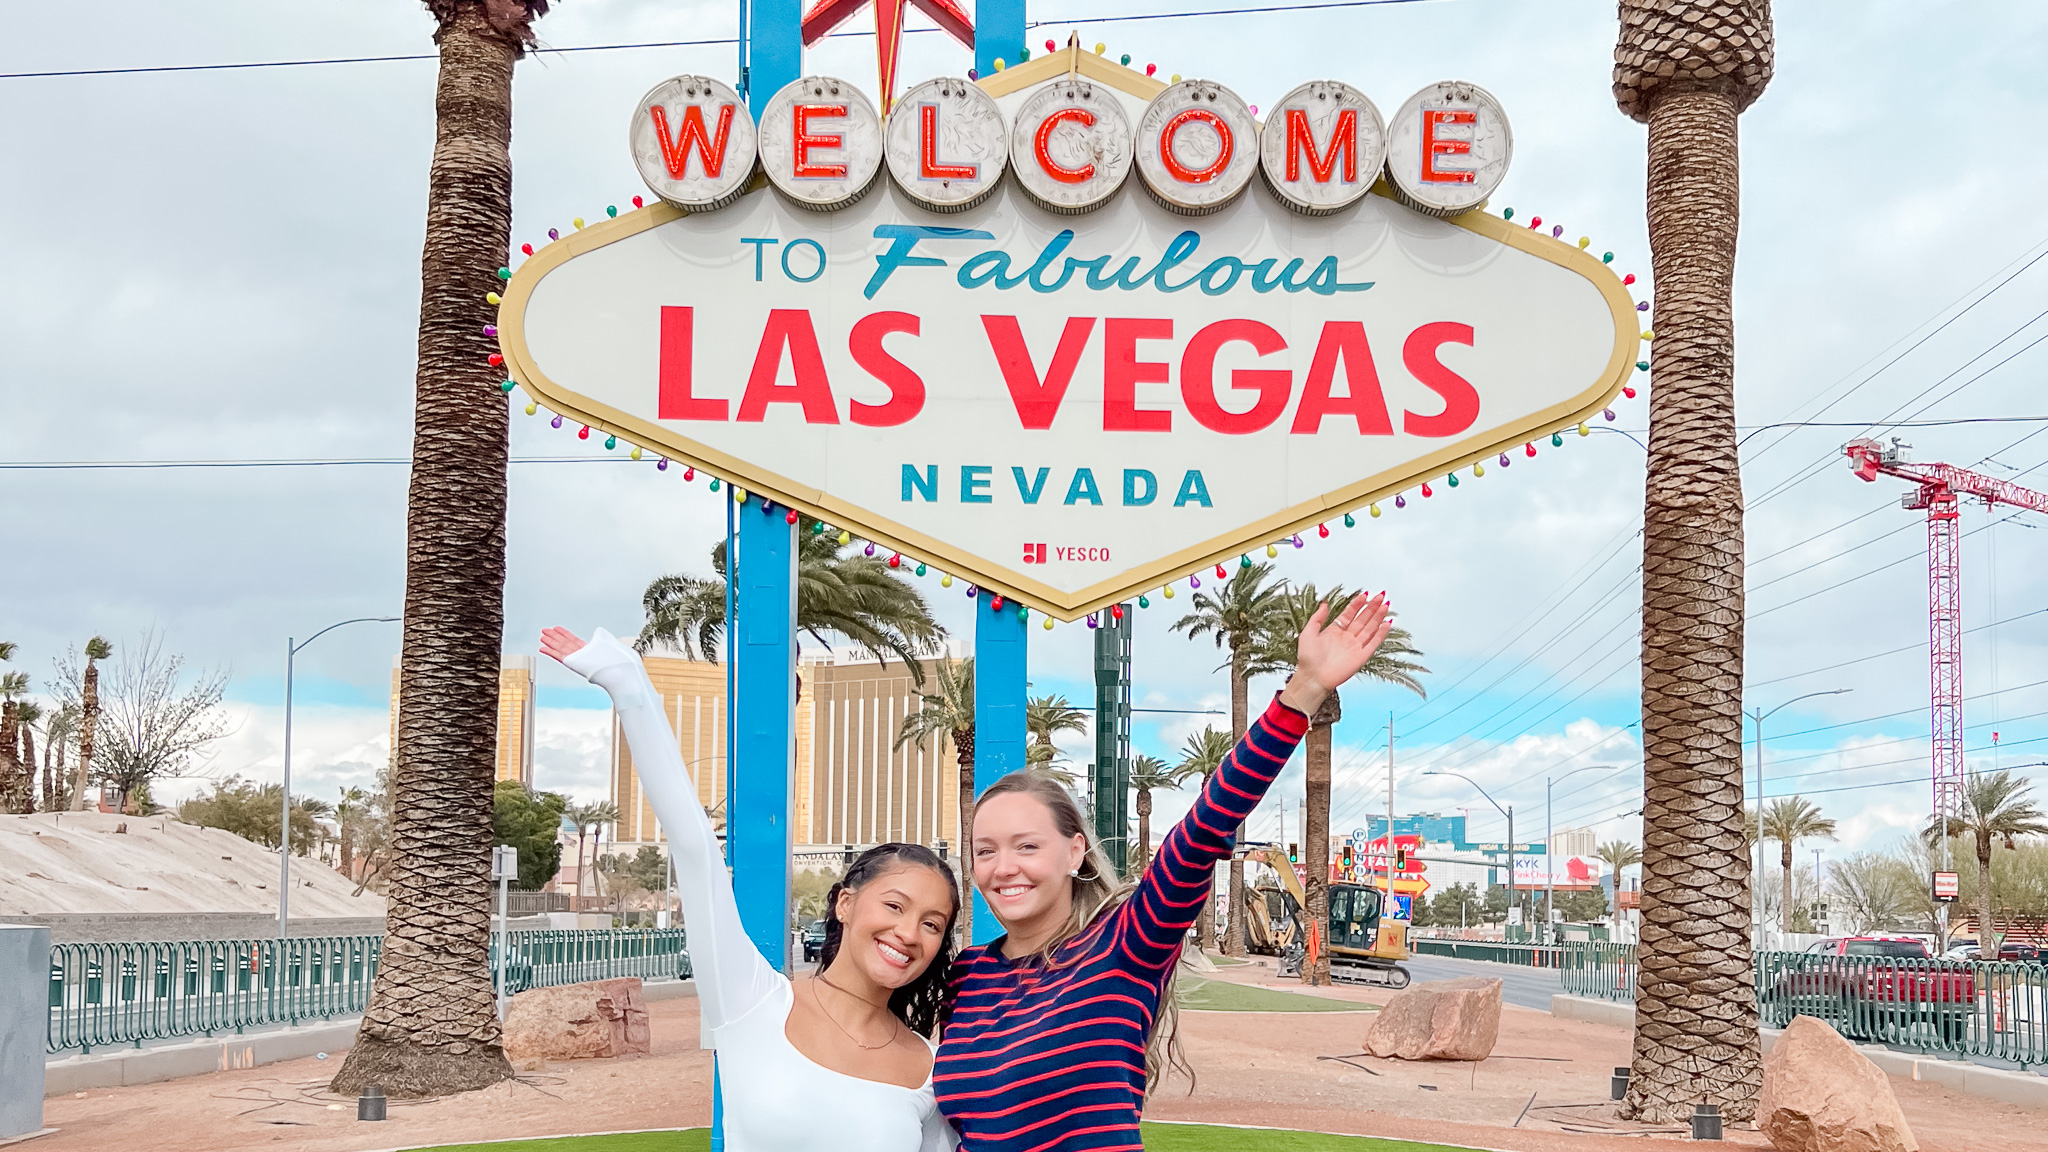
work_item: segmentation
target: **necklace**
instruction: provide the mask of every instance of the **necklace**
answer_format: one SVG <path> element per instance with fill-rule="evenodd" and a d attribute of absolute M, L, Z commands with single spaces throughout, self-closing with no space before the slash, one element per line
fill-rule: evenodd
<path fill-rule="evenodd" d="M 820 998 L 819 1005 L 821 1012 L 857 1047 L 866 1051 L 872 1051 L 887 1047 L 894 1042 L 896 1032 L 893 1028 L 883 1042 L 873 1045 L 864 1044 L 825 1009 Z M 814 980 L 821 982 L 841 993 L 857 1000 L 862 998 L 846 990 L 824 976 L 822 972 L 814 973 Z M 892 1022 L 900 1029 L 902 1023 L 891 1016 Z"/>

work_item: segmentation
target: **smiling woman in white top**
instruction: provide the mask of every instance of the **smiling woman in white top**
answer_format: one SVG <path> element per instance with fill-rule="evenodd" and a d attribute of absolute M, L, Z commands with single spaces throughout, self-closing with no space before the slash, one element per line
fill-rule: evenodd
<path fill-rule="evenodd" d="M 560 627 L 542 633 L 542 650 L 609 693 L 644 790 L 669 838 L 702 1014 L 719 1054 L 727 1152 L 944 1152 L 957 1144 L 953 1130 L 937 1110 L 931 1076 L 934 1034 L 940 1021 L 959 890 L 951 869 L 927 848 L 909 844 L 882 845 L 859 856 L 828 899 L 826 948 L 814 975 L 791 982 L 769 964 L 743 931 L 725 863 L 653 687 L 634 651 L 601 629 L 587 644 Z"/>

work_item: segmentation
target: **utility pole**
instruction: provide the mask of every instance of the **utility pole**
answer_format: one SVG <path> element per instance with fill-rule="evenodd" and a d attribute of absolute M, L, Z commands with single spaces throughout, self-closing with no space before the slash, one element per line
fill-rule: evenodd
<path fill-rule="evenodd" d="M 1395 747 L 1394 714 L 1390 710 L 1388 724 L 1387 821 L 1385 849 L 1386 873 L 1386 899 L 1382 914 L 1382 919 L 1390 919 L 1394 908 L 1395 843 L 1394 838 L 1395 796 Z"/>

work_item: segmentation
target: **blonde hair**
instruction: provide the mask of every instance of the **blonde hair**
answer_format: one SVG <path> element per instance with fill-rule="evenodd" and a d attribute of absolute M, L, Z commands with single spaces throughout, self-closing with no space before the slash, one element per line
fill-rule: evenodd
<path fill-rule="evenodd" d="M 1085 843 L 1083 863 L 1071 879 L 1072 895 L 1067 919 L 1036 954 L 1049 967 L 1057 967 L 1055 952 L 1091 927 L 1102 914 L 1126 900 L 1135 889 L 1135 881 L 1118 876 L 1071 793 L 1054 775 L 1029 770 L 1005 775 L 981 793 L 976 806 L 997 795 L 1016 794 L 1031 797 L 1048 808 L 1060 837 L 1083 836 Z M 1171 1071 L 1186 1074 L 1193 1092 L 1195 1073 L 1186 1060 L 1178 1036 L 1178 1009 L 1175 994 L 1176 961 L 1166 972 L 1147 1047 L 1145 1064 L 1147 1097 Z"/>

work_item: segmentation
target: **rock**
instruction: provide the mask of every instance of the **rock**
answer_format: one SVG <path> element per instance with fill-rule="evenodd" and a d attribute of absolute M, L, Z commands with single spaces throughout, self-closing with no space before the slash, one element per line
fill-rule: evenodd
<path fill-rule="evenodd" d="M 1481 1060 L 1489 1056 L 1497 1038 L 1501 1009 L 1501 979 L 1463 976 L 1455 979 L 1422 983 L 1394 993 L 1369 1028 L 1363 1046 L 1375 1056 L 1408 1059 Z"/>
<path fill-rule="evenodd" d="M 649 1053 L 650 1031 L 639 978 L 620 978 L 581 984 L 535 989 L 517 994 L 510 1003 L 503 1029 L 505 1051 L 508 1059 L 584 1059 Z"/>
<path fill-rule="evenodd" d="M 1796 1016 L 1763 1060 L 1763 1080 L 1756 1123 L 1779 1152 L 1915 1152 L 1919 1149 L 1885 1074 L 1828 1024 L 1814 1017 Z"/>

